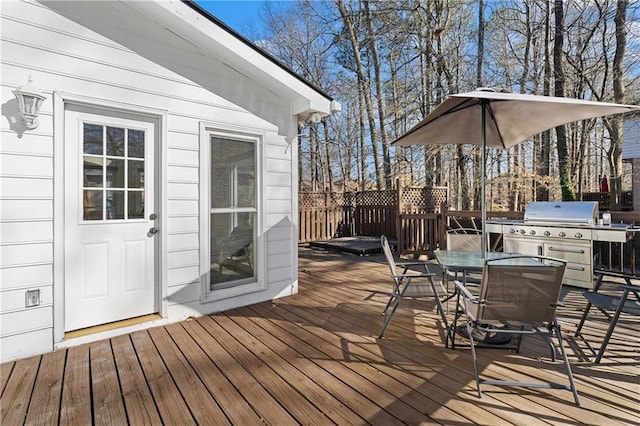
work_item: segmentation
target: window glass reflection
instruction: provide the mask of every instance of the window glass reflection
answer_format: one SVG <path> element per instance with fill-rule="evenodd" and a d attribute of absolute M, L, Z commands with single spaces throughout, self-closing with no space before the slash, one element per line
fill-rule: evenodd
<path fill-rule="evenodd" d="M 144 142 L 144 138 L 145 132 L 138 130 L 128 130 L 128 156 L 136 158 L 144 158 L 144 149 L 145 147 Z"/>
<path fill-rule="evenodd" d="M 221 284 L 255 277 L 254 265 L 255 251 L 255 237 L 253 224 L 255 220 L 255 212 L 246 212 L 242 213 L 211 213 L 211 283 L 212 289 L 221 287 Z"/>
<path fill-rule="evenodd" d="M 83 128 L 83 152 L 86 154 L 90 154 L 103 155 L 103 126 L 99 125 L 84 123 Z"/>
<path fill-rule="evenodd" d="M 256 207 L 255 171 L 256 151 L 256 142 L 234 140 L 211 137 L 211 208 L 250 207 Z"/>
<path fill-rule="evenodd" d="M 112 156 L 118 156 L 122 157 L 125 155 L 124 148 L 124 128 L 107 127 L 106 136 L 107 134 L 106 143 L 107 151 L 107 155 Z"/>
<path fill-rule="evenodd" d="M 83 220 L 103 220 L 103 191 L 99 190 L 84 190 L 83 193 Z"/>
<path fill-rule="evenodd" d="M 84 172 L 83 185 L 85 187 L 103 187 L 103 157 L 84 156 L 84 165 L 83 174 Z"/>
<path fill-rule="evenodd" d="M 144 161 L 132 160 L 128 160 L 128 188 L 144 188 Z"/>
<path fill-rule="evenodd" d="M 124 191 L 106 191 L 106 219 L 125 219 L 124 211 L 125 213 L 124 198 Z"/>
<path fill-rule="evenodd" d="M 82 163 L 83 211 L 83 220 L 110 220 L 141 219 L 145 218 L 145 190 L 145 162 L 144 157 L 145 139 L 145 132 L 140 130 L 133 130 L 124 128 L 83 123 L 83 156 Z"/>
<path fill-rule="evenodd" d="M 124 188 L 124 183 L 125 161 L 120 159 L 107 159 L 106 162 L 107 187 L 114 188 Z"/>
<path fill-rule="evenodd" d="M 144 209 L 144 191 L 135 191 L 137 192 L 129 191 L 128 194 L 128 219 L 139 219 L 144 218 L 145 214 Z"/>

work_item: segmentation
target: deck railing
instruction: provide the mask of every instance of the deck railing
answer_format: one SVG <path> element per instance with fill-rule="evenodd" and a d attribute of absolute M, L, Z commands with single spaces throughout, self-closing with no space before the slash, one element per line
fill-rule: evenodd
<path fill-rule="evenodd" d="M 448 187 L 421 188 L 402 187 L 398 181 L 397 190 L 351 192 L 347 193 L 327 192 L 299 192 L 299 242 L 320 241 L 342 236 L 379 236 L 383 234 L 396 239 L 399 254 L 410 256 L 430 255 L 435 249 L 446 248 L 446 230 L 459 227 L 481 229 L 481 211 L 455 211 L 447 209 Z M 609 269 L 635 272 L 640 266 L 640 237 L 633 233 L 631 239 L 625 243 L 594 242 L 595 266 Z M 612 222 L 640 226 L 640 211 L 611 212 Z M 486 217 L 490 219 L 523 219 L 523 212 L 507 212 L 489 211 Z M 489 240 L 490 247 L 495 250 L 501 250 L 501 236 L 492 234 Z"/>

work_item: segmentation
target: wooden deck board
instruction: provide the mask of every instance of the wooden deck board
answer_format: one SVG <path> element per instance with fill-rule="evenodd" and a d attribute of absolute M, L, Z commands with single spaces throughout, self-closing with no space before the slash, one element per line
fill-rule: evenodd
<path fill-rule="evenodd" d="M 158 328 L 149 329 L 149 333 L 155 344 L 159 354 L 165 362 L 166 367 L 183 399 L 188 406 L 191 413 L 197 424 L 214 424 L 219 425 L 230 424 L 224 413 L 215 400 L 208 391 L 179 349 L 179 345 L 181 341 L 174 342 L 168 334 L 166 328 Z"/>
<path fill-rule="evenodd" d="M 140 361 L 141 367 L 159 411 L 162 421 L 166 424 L 196 424 L 189 408 L 182 397 L 165 364 L 165 360 L 161 356 L 147 331 L 140 331 L 131 334 L 135 351 Z"/>
<path fill-rule="evenodd" d="M 9 378 L 15 364 L 14 360 L 13 362 L 8 362 L 0 365 L 0 396 L 3 395 Z"/>
<path fill-rule="evenodd" d="M 142 370 L 129 335 L 125 335 L 115 337 L 111 339 L 115 362 L 121 386 L 122 397 L 130 423 L 138 425 L 155 425 L 161 423 L 160 415 Z"/>
<path fill-rule="evenodd" d="M 64 351 L 54 352 L 50 357 L 43 357 L 40 368 L 41 372 L 37 376 L 26 417 L 26 424 L 43 425 L 57 423 L 59 417 L 60 403 L 65 365 L 66 355 Z"/>
<path fill-rule="evenodd" d="M 65 366 L 61 402 L 60 423 L 67 425 L 92 424 L 92 416 L 92 408 L 90 374 L 90 356 L 89 345 L 83 345 L 70 348 L 67 352 L 67 365 Z"/>
<path fill-rule="evenodd" d="M 34 383 L 35 383 L 40 363 L 40 357 L 34 357 L 21 360 L 16 362 L 8 379 L 0 404 L 0 424 L 5 425 L 22 423 L 27 413 L 28 406 Z"/>
<path fill-rule="evenodd" d="M 470 407 L 466 406 L 461 412 L 482 423 L 504 423 L 507 419 L 498 420 L 494 414 L 486 412 L 482 413 L 477 411 L 475 406 Z M 394 362 L 398 361 L 405 365 L 409 364 L 412 360 L 408 358 L 401 360 L 403 352 L 410 350 L 411 342 L 405 347 L 393 348 L 394 344 L 393 339 L 384 339 L 379 342 L 392 342 L 389 346 L 385 348 L 386 355 L 393 354 Z M 468 370 L 464 373 L 465 377 L 456 384 L 459 387 L 450 389 L 454 395 L 473 381 L 473 377 Z M 339 328 L 359 331 L 358 319 L 362 317 L 361 315 L 353 315 L 350 322 L 342 323 Z M 445 377 L 439 376 L 441 370 L 428 378 L 431 381 L 439 383 L 443 382 L 445 387 L 451 383 L 450 377 Z M 342 321 L 350 316 L 347 312 L 341 312 L 341 315 L 334 315 L 332 321 Z M 530 421 L 535 419 L 533 418 L 524 419 L 520 417 L 511 420 L 517 424 L 523 424 L 525 420 Z M 369 338 L 367 342 L 371 346 L 379 346 L 373 338 Z M 438 359 L 436 365 L 442 365 L 443 359 Z M 434 390 L 430 389 L 427 394 L 435 395 Z M 350 309 L 354 309 L 357 304 L 351 304 Z M 364 330 L 364 334 L 369 334 L 371 330 Z M 433 359 L 425 362 L 427 363 L 434 364 Z M 446 403 L 446 400 L 441 399 L 438 403 Z M 380 321 L 379 318 L 375 326 L 379 326 Z M 412 357 L 421 356 L 414 353 Z M 357 338 L 359 334 L 353 335 Z M 333 299 L 336 299 L 335 293 Z M 447 369 L 448 374 L 451 371 Z M 309 297 L 313 298 L 313 294 Z"/>
<path fill-rule="evenodd" d="M 245 424 L 470 424 L 636 424 L 640 414 L 640 319 L 623 316 L 600 365 L 591 363 L 608 326 L 606 317 L 594 310 L 583 329 L 583 338 L 573 336 L 586 302 L 577 288 L 567 292 L 559 314 L 582 406 L 577 408 L 569 391 L 484 386 L 481 400 L 477 396 L 468 348 L 444 349 L 442 324 L 432 300 L 404 300 L 383 339 L 376 339 L 382 322 L 381 310 L 386 302 L 391 285 L 386 264 L 381 256 L 365 258 L 333 253 L 300 252 L 298 295 L 66 349 L 1 365 L 1 424 Z M 567 380 L 560 361 L 550 362 L 548 347 L 535 338 L 525 338 L 520 354 L 505 350 L 481 349 L 477 354 L 482 377 L 515 380 L 547 380 L 563 383 Z"/>
<path fill-rule="evenodd" d="M 213 334 L 218 334 L 214 324 L 210 317 L 204 317 L 187 324 L 191 325 L 190 330 L 207 351 L 215 356 L 214 360 L 218 367 L 235 386 L 251 408 L 255 410 L 263 421 L 269 424 L 295 424 L 295 420 L 278 401 L 278 400 L 269 393 L 260 382 L 255 380 L 251 374 L 242 366 L 224 346 L 220 344 L 208 330 L 213 330 Z"/>
<path fill-rule="evenodd" d="M 235 424 L 256 424 L 261 422 L 260 418 L 244 399 L 235 387 L 218 368 L 212 359 L 216 357 L 216 353 L 208 353 L 203 349 L 185 327 L 185 323 L 167 325 L 167 331 L 175 340 L 179 340 L 181 349 L 186 358 L 216 401 L 219 406 L 223 409 L 228 419 Z"/>

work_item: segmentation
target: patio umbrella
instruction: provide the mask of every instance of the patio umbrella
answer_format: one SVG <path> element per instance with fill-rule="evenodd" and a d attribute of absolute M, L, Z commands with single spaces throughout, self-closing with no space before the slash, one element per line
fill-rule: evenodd
<path fill-rule="evenodd" d="M 509 148 L 536 134 L 566 123 L 602 116 L 640 110 L 640 106 L 595 102 L 568 98 L 509 93 L 499 89 L 481 88 L 471 92 L 449 96 L 432 112 L 406 133 L 393 142 L 393 146 L 406 146 L 418 144 L 472 144 L 481 146 L 481 156 L 482 180 L 481 184 L 482 239 L 482 252 L 484 257 L 486 250 L 486 161 L 486 147 Z"/>

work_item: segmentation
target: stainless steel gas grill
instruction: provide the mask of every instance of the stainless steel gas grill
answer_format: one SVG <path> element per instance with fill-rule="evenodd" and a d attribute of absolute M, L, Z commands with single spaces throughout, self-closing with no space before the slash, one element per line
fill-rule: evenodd
<path fill-rule="evenodd" d="M 623 224 L 600 224 L 598 202 L 532 202 L 527 205 L 523 220 L 487 220 L 487 232 L 502 234 L 504 251 L 508 252 L 549 256 L 564 259 L 568 262 L 563 283 L 590 289 L 593 287 L 593 241 L 626 242 L 631 234 L 631 226 Z"/>

